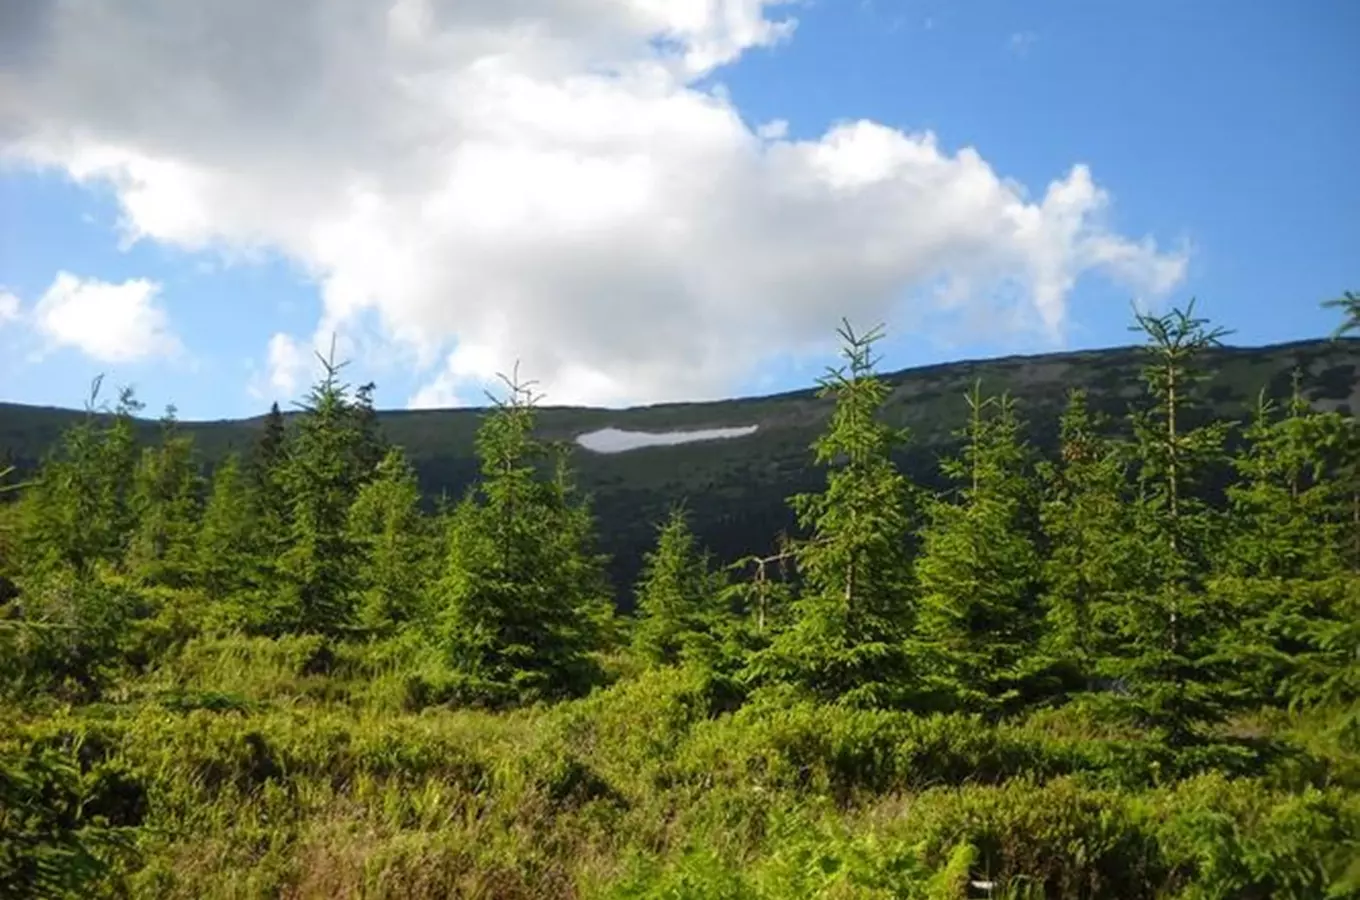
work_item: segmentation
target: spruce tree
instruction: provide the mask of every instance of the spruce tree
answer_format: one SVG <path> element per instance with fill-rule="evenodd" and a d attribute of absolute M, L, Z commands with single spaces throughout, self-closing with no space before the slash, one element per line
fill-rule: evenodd
<path fill-rule="evenodd" d="M 265 417 L 260 435 L 255 444 L 250 460 L 250 477 L 256 489 L 262 490 L 271 486 L 277 479 L 276 473 L 280 472 L 286 459 L 286 445 L 287 435 L 285 422 L 278 403 L 274 402 Z"/>
<path fill-rule="evenodd" d="M 1316 626 L 1331 617 L 1345 593 L 1341 550 L 1338 539 L 1343 496 L 1336 476 L 1346 423 L 1340 416 L 1314 412 L 1303 397 L 1297 372 L 1293 395 L 1282 416 L 1262 392 L 1245 448 L 1234 461 L 1240 480 L 1228 489 L 1233 526 L 1221 575 L 1213 581 L 1212 591 L 1229 610 L 1229 629 L 1225 642 L 1231 645 L 1234 678 L 1254 701 L 1285 703 L 1303 686 L 1299 683 L 1304 657 L 1315 657 L 1321 648 L 1313 638 Z"/>
<path fill-rule="evenodd" d="M 1227 611 L 1206 594 L 1204 585 L 1215 552 L 1222 547 L 1223 518 L 1205 499 L 1203 489 L 1206 478 L 1221 471 L 1228 426 L 1224 421 L 1203 422 L 1197 387 L 1205 377 L 1198 364 L 1205 350 L 1217 346 L 1226 332 L 1195 316 L 1193 300 L 1185 310 L 1176 309 L 1162 316 L 1138 313 L 1136 327 L 1147 336 L 1147 361 L 1143 374 L 1151 404 L 1133 414 L 1138 495 L 1131 508 L 1139 557 L 1132 567 L 1122 602 L 1111 606 L 1102 624 L 1110 636 L 1113 653 L 1102 661 L 1103 671 L 1119 685 L 1116 707 L 1163 741 L 1176 746 L 1202 738 L 1202 726 L 1222 718 L 1228 707 L 1227 659 L 1219 653 Z"/>
<path fill-rule="evenodd" d="M 1128 536 L 1130 524 L 1126 492 L 1128 466 L 1122 446 L 1105 435 L 1107 423 L 1090 411 L 1085 390 L 1073 390 L 1059 424 L 1059 456 L 1056 462 L 1042 465 L 1045 492 L 1039 515 L 1047 552 L 1043 566 L 1047 653 L 1076 687 L 1091 687 L 1096 661 L 1105 650 L 1097 620 L 1108 609 L 1127 577 L 1131 554 Z"/>
<path fill-rule="evenodd" d="M 26 572 L 64 568 L 83 572 L 100 563 L 116 566 L 123 558 L 134 521 L 129 502 L 137 457 L 134 416 L 142 407 L 130 389 L 123 390 L 111 415 L 97 407 L 102 378 L 94 381 L 85 418 L 67 430 L 53 454 L 45 461 L 29 490 L 24 492 L 17 512 L 19 553 Z"/>
<path fill-rule="evenodd" d="M 582 693 L 596 680 L 597 672 L 591 653 L 601 645 L 600 627 L 607 601 L 602 567 L 590 548 L 594 528 L 586 507 L 574 500 L 564 469 L 549 473 L 550 449 L 534 435 L 536 397 L 531 384 L 521 383 L 516 376 L 504 379 L 509 391 L 484 420 L 475 441 L 483 478 L 449 516 L 446 559 L 436 593 L 440 638 L 464 680 L 463 700 L 491 705 L 542 700 Z"/>
<path fill-rule="evenodd" d="M 18 573 L 17 530 L 17 521 L 18 503 L 14 502 L 16 495 L 22 484 L 10 480 L 17 468 L 12 465 L 0 466 L 0 607 L 18 595 L 13 579 Z"/>
<path fill-rule="evenodd" d="M 289 435 L 279 404 L 274 402 L 265 418 L 260 434 L 251 450 L 242 471 L 245 487 L 250 495 L 256 530 L 257 573 L 262 587 L 272 585 L 278 561 L 288 546 L 292 515 L 288 493 L 287 473 L 290 450 Z"/>
<path fill-rule="evenodd" d="M 231 454 L 214 471 L 209 494 L 198 531 L 195 550 L 196 568 L 195 581 L 210 599 L 217 601 L 233 600 L 243 608 L 251 605 L 246 595 L 259 586 L 262 566 L 259 526 L 254 493 L 238 456 Z"/>
<path fill-rule="evenodd" d="M 1339 415 L 1313 412 L 1301 390 L 1300 375 L 1296 372 L 1294 391 L 1283 413 L 1262 391 L 1252 423 L 1245 433 L 1247 444 L 1233 462 L 1239 480 L 1227 490 L 1234 526 L 1225 556 L 1229 572 L 1249 577 L 1266 578 L 1318 577 L 1341 569 L 1341 522 L 1335 513 L 1345 505 L 1339 473 L 1344 460 L 1346 421 Z"/>
<path fill-rule="evenodd" d="M 1034 652 L 1041 633 L 1042 613 L 1039 601 L 1041 565 L 1036 539 L 1038 531 L 1038 499 L 1032 474 L 1032 453 L 1020 435 L 1021 425 L 1009 396 L 984 398 L 977 384 L 967 398 L 971 416 L 961 435 L 965 442 L 961 456 L 944 461 L 944 471 L 957 485 L 958 499 L 939 497 L 931 503 L 916 568 L 921 595 L 920 629 L 914 644 L 921 661 L 924 691 L 936 704 L 991 713 L 1009 711 L 1040 694 L 1039 664 Z"/>
<path fill-rule="evenodd" d="M 362 482 L 354 462 L 361 437 L 349 387 L 338 379 L 342 365 L 318 355 L 325 373 L 305 401 L 284 467 L 282 487 L 288 502 L 289 526 L 286 548 L 278 560 L 279 588 L 265 613 L 269 628 L 328 633 L 341 632 L 353 623 L 356 549 L 348 529 L 349 512 Z"/>
<path fill-rule="evenodd" d="M 554 538 L 552 551 L 558 563 L 555 569 L 558 592 L 572 599 L 582 645 L 600 651 L 615 649 L 621 636 L 622 624 L 617 616 L 613 598 L 614 589 L 607 573 L 609 557 L 599 549 L 597 526 L 590 495 L 582 493 L 570 464 L 571 444 L 559 441 L 547 444 L 552 474 L 547 494 Z M 582 677 L 593 679 L 596 675 L 592 664 L 581 669 Z"/>
<path fill-rule="evenodd" d="M 140 407 L 129 389 L 123 390 L 112 415 L 99 415 L 96 409 L 100 380 L 96 379 L 85 419 L 72 427 L 22 495 L 17 513 L 21 563 L 14 642 L 0 657 L 0 682 L 17 692 L 56 688 L 87 700 L 96 697 L 108 679 L 125 661 L 129 634 L 135 619 L 145 613 L 143 599 L 117 571 L 126 554 L 135 521 L 130 501 L 137 456 L 133 416 Z"/>
<path fill-rule="evenodd" d="M 401 448 L 391 448 L 375 467 L 374 479 L 361 487 L 349 513 L 349 533 L 359 555 L 357 585 L 359 593 L 359 620 L 365 626 L 380 633 L 390 632 L 421 617 L 424 586 L 430 577 L 434 546 L 430 525 L 420 508 L 420 490 L 415 474 Z"/>
<path fill-rule="evenodd" d="M 786 685 L 817 698 L 851 705 L 880 706 L 901 703 L 907 696 L 910 677 L 905 642 L 915 618 L 908 542 L 912 525 L 911 485 L 897 469 L 891 452 L 905 440 L 905 433 L 880 421 L 880 411 L 891 390 L 874 372 L 873 344 L 882 337 L 880 328 L 858 336 L 847 322 L 839 329 L 846 365 L 831 369 L 821 380 L 820 396 L 836 399 L 827 431 L 813 445 L 817 463 L 828 468 L 825 491 L 792 497 L 792 505 L 807 536 L 792 545 L 802 589 L 794 602 L 792 624 L 752 658 L 748 676 L 758 684 Z"/>
<path fill-rule="evenodd" d="M 373 395 L 376 388 L 374 383 L 368 382 L 358 388 L 355 392 L 351 409 L 355 434 L 355 439 L 352 453 L 355 479 L 361 482 L 373 477 L 379 464 L 385 459 L 389 450 L 374 404 Z"/>
<path fill-rule="evenodd" d="M 1340 461 L 1336 473 L 1337 488 L 1341 496 L 1342 509 L 1338 518 L 1342 524 L 1338 534 L 1341 555 L 1349 572 L 1360 575 L 1360 418 L 1352 417 L 1344 421 L 1344 426 L 1336 439 Z"/>
<path fill-rule="evenodd" d="M 637 621 L 632 640 L 634 653 L 651 665 L 667 665 L 695 658 L 704 658 L 713 652 L 721 619 L 719 607 L 722 588 L 720 574 L 712 568 L 709 555 L 699 549 L 684 509 L 676 506 L 659 528 L 656 547 L 645 556 L 643 569 L 636 590 Z"/>
<path fill-rule="evenodd" d="M 179 431 L 172 406 L 163 418 L 160 444 L 143 450 L 134 478 L 130 505 L 135 524 L 127 555 L 127 567 L 131 575 L 146 584 L 182 588 L 190 583 L 195 567 L 195 537 L 199 520 L 202 479 L 195 456 L 192 437 Z"/>
<path fill-rule="evenodd" d="M 1360 330 L 1360 294 L 1346 290 L 1339 297 L 1325 301 L 1322 304 L 1324 308 L 1331 308 L 1340 310 L 1344 317 L 1343 321 L 1332 334 L 1333 339 L 1338 339 L 1353 331 Z"/>

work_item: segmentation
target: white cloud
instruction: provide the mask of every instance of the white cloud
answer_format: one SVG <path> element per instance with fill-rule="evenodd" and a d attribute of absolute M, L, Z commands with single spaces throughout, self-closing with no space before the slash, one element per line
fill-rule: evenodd
<path fill-rule="evenodd" d="M 21 303 L 18 296 L 0 287 L 0 326 L 19 319 L 21 314 Z"/>
<path fill-rule="evenodd" d="M 457 407 L 464 405 L 460 395 L 456 388 L 454 379 L 446 373 L 442 373 L 417 390 L 407 401 L 407 409 L 437 409 Z"/>
<path fill-rule="evenodd" d="M 117 284 L 82 278 L 62 270 L 38 301 L 31 314 L 31 321 L 37 331 L 55 345 L 75 347 L 96 360 L 112 363 L 134 362 L 160 356 L 172 356 L 181 352 L 183 346 L 170 329 L 167 313 L 156 302 L 161 285 L 145 279 L 133 279 Z"/>
<path fill-rule="evenodd" d="M 421 362 L 443 361 L 411 403 L 454 402 L 522 358 L 554 403 L 623 403 L 720 396 L 771 356 L 820 350 L 843 314 L 857 322 L 894 321 L 908 297 L 931 298 L 926 286 L 946 285 L 939 297 L 955 314 L 982 322 L 1013 321 L 1045 342 L 1062 342 L 1072 284 L 1097 271 L 1138 292 L 1166 291 L 1183 277 L 1185 257 L 1118 234 L 1104 220 L 1109 198 L 1080 164 L 1036 198 L 1001 176 L 973 149 L 945 152 L 930 133 L 907 133 L 867 121 L 843 122 L 816 139 L 797 140 L 779 123 L 747 123 L 722 90 L 698 81 L 754 48 L 792 39 L 793 25 L 767 0 L 303 0 L 289 3 L 146 0 L 135 7 L 50 2 L 30 26 L 11 29 L 18 64 L 0 72 L 0 151 L 115 187 L 127 240 L 150 239 L 189 248 L 280 250 L 314 274 L 325 300 L 318 336 L 376 320 L 378 334 Z"/>
<path fill-rule="evenodd" d="M 268 385 L 283 396 L 291 397 L 297 393 L 301 379 L 309 373 L 310 353 L 297 340 L 284 333 L 275 333 L 271 338 L 268 345 L 267 368 Z"/>

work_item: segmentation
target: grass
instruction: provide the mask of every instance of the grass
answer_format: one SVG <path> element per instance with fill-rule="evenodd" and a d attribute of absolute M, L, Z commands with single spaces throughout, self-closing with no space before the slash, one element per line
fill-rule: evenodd
<path fill-rule="evenodd" d="M 1326 732 L 1327 713 L 1262 713 L 1237 719 L 1223 737 L 1250 735 L 1257 749 L 1179 768 L 1175 758 L 1072 707 L 994 726 L 968 716 L 927 716 L 810 705 L 726 708 L 718 685 L 696 670 L 663 669 L 634 674 L 581 701 L 506 713 L 411 707 L 404 697 L 402 670 L 428 665 L 399 647 L 325 646 L 318 638 L 196 638 L 156 669 L 126 679 L 104 703 L 4 709 L 0 753 L 15 758 L 49 752 L 70 762 L 83 832 L 110 867 L 77 895 L 217 898 L 290 897 L 967 897 L 972 881 L 991 880 L 1003 888 L 993 896 L 1116 897 L 1282 896 L 1357 896 L 1360 885 L 1345 886 L 1347 855 L 1360 853 L 1360 755 Z"/>

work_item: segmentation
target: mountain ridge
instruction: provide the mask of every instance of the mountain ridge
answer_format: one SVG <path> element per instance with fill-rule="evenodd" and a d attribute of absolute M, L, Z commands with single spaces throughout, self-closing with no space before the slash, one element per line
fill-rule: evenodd
<path fill-rule="evenodd" d="M 785 500 L 789 494 L 816 489 L 823 480 L 809 449 L 832 407 L 810 387 L 775 394 L 686 403 L 665 403 L 619 409 L 546 405 L 539 408 L 538 429 L 544 438 L 573 442 L 573 463 L 582 489 L 591 495 L 600 528 L 601 548 L 615 558 L 612 573 L 621 595 L 626 595 L 658 523 L 673 503 L 685 501 L 699 537 L 725 561 L 767 548 L 776 535 L 794 524 Z M 1127 346 L 938 363 L 880 373 L 892 390 L 883 410 L 886 420 L 909 429 L 913 440 L 898 460 L 911 477 L 926 484 L 936 481 L 939 457 L 952 448 L 952 431 L 963 422 L 964 392 L 980 378 L 984 391 L 1014 395 L 1035 443 L 1044 450 L 1070 388 L 1086 388 L 1094 408 L 1122 422 L 1124 412 L 1142 395 L 1140 347 Z M 1287 397 L 1294 369 L 1302 370 L 1304 394 L 1321 409 L 1360 411 L 1360 339 L 1317 339 L 1253 347 L 1231 346 L 1212 349 L 1203 359 L 1208 378 L 1203 390 L 1214 415 L 1240 420 L 1248 414 L 1260 390 Z M 472 443 L 485 406 L 432 410 L 382 410 L 377 415 L 387 439 L 406 448 L 427 497 L 459 497 L 478 475 Z M 87 413 L 79 410 L 0 402 L 0 460 L 30 471 L 66 427 Z M 610 452 L 589 451 L 576 442 L 581 435 L 606 428 L 650 432 L 758 426 L 752 435 Z M 182 421 L 209 467 L 230 452 L 247 452 L 264 419 L 260 417 Z M 155 419 L 138 419 L 139 438 L 154 438 Z"/>

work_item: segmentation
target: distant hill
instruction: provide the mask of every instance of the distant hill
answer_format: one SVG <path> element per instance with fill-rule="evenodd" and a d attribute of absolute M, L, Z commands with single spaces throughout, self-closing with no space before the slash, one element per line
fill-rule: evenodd
<path fill-rule="evenodd" d="M 793 524 L 784 499 L 791 493 L 817 488 L 823 475 L 813 467 L 809 449 L 831 408 L 810 389 L 775 396 L 611 410 L 545 406 L 539 418 L 543 437 L 578 442 L 574 462 L 583 488 L 593 495 L 603 549 L 614 557 L 613 573 L 620 589 L 630 584 L 654 535 L 654 524 L 674 501 L 685 500 L 699 534 L 718 555 L 728 560 L 769 546 L 775 534 Z M 938 457 L 953 446 L 952 433 L 963 421 L 965 391 L 979 378 L 987 392 L 1009 391 L 1017 400 L 1038 444 L 1050 440 L 1069 388 L 1085 387 L 1097 408 L 1120 417 L 1144 392 L 1138 376 L 1143 354 L 1136 348 L 1113 349 L 959 362 L 909 369 L 883 376 L 894 388 L 885 413 L 894 424 L 909 426 L 915 439 L 900 461 L 916 480 L 934 482 Z M 1255 348 L 1225 348 L 1214 351 L 1206 362 L 1213 375 L 1205 386 L 1216 416 L 1245 418 L 1262 388 L 1280 398 L 1289 394 L 1293 370 L 1300 369 L 1306 394 L 1320 409 L 1360 410 L 1360 340 L 1333 342 L 1319 340 Z M 483 410 L 384 411 L 379 417 L 388 439 L 405 447 L 429 496 L 459 496 L 477 474 L 472 442 Z M 0 458 L 30 470 L 66 428 L 84 414 L 74 410 L 0 403 Z M 186 423 L 208 464 L 252 445 L 263 421 L 259 419 Z M 579 445 L 614 448 L 636 439 L 629 433 L 664 433 L 697 430 L 740 435 L 603 453 Z M 145 437 L 154 438 L 156 424 L 143 422 Z"/>

